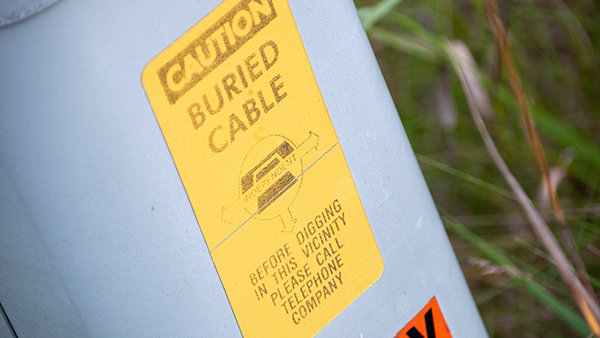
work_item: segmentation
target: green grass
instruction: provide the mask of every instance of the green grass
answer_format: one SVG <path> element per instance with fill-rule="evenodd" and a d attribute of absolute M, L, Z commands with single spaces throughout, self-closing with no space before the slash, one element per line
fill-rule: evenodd
<path fill-rule="evenodd" d="M 541 178 L 524 131 L 524 127 L 492 34 L 489 28 L 483 3 L 479 0 L 387 0 L 381 1 L 355 0 L 356 4 L 405 128 L 448 231 L 451 240 L 485 324 L 491 337 L 588 337 L 589 331 L 569 291 L 538 241 L 509 188 L 496 168 L 472 120 L 464 93 L 444 47 L 448 40 L 465 43 L 478 65 L 474 71 L 488 97 L 491 109 L 486 124 L 504 160 L 559 238 L 549 208 L 537 202 L 536 195 Z M 565 1 L 521 0 L 498 2 L 516 65 L 551 168 L 566 174 L 558 187 L 558 193 L 579 249 L 595 287 L 600 286 L 600 146 L 600 5 L 591 0 Z M 483 273 L 491 267 L 503 267 L 490 275 Z"/>

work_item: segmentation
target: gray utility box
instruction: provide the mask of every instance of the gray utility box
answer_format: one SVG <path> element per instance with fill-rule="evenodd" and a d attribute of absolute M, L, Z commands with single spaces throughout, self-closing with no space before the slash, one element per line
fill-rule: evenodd
<path fill-rule="evenodd" d="M 0 302 L 8 320 L 0 319 L 0 336 L 35 337 L 357 337 L 487 337 L 485 331 L 354 6 L 351 0 L 311 1 L 286 0 L 166 1 L 59 1 L 31 16 L 50 2 L 32 0 L 0 4 L 0 25 L 0 40 Z"/>

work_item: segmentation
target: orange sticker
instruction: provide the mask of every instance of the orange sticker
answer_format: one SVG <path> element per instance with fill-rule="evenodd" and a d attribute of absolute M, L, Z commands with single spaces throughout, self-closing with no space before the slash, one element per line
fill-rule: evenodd
<path fill-rule="evenodd" d="M 425 307 L 396 335 L 396 338 L 452 338 L 452 337 L 435 297 L 433 297 Z"/>

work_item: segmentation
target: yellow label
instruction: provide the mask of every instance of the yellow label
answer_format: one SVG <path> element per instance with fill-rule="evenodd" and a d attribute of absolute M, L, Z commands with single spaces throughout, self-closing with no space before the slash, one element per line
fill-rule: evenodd
<path fill-rule="evenodd" d="M 297 337 L 312 337 L 378 279 L 383 270 L 383 263 L 353 181 L 308 60 L 288 4 L 286 0 L 226 0 L 148 64 L 143 72 L 142 81 L 178 170 L 243 335 L 247 338 L 272 336 Z"/>

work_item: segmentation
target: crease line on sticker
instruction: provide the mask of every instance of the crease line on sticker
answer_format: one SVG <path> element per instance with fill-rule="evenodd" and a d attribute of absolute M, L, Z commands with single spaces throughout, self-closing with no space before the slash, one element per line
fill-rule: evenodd
<path fill-rule="evenodd" d="M 250 220 L 259 213 L 266 208 L 278 197 L 282 194 L 287 191 L 288 188 L 295 184 L 298 179 L 309 169 L 320 160 L 327 154 L 336 146 L 340 143 L 338 140 L 335 144 L 325 151 L 325 152 L 309 165 L 298 175 L 283 187 L 273 196 L 269 200 L 265 201 L 259 209 L 253 213 L 236 228 L 212 249 L 210 249 L 210 253 L 214 251 Z M 232 213 L 232 217 L 236 215 L 243 210 L 240 206 L 236 211 Z M 223 207 L 222 215 L 227 208 Z M 235 203 L 231 205 L 230 204 L 229 208 L 234 207 Z M 241 201 L 242 197 L 235 201 Z M 317 134 L 311 133 L 312 136 Z M 307 142 L 305 141 L 303 144 Z M 298 147 L 302 146 L 302 144 Z M 318 145 L 318 139 L 317 142 Z"/>

